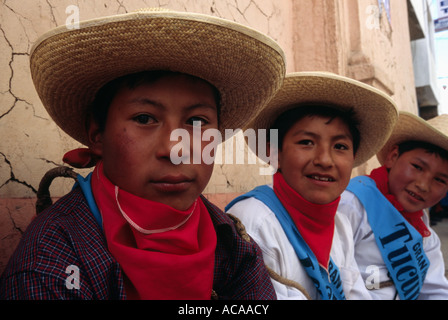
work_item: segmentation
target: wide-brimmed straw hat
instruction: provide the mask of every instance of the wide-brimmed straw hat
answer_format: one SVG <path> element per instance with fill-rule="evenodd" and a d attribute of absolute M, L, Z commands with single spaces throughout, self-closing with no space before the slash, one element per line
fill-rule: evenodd
<path fill-rule="evenodd" d="M 122 76 L 147 70 L 166 70 L 188 74 L 204 79 L 217 88 L 221 95 L 220 129 L 231 128 L 240 128 L 259 112 L 281 86 L 285 73 L 285 57 L 283 51 L 276 42 L 269 37 L 255 30 L 237 23 L 209 15 L 163 10 L 146 9 L 136 12 L 106 17 L 80 22 L 78 29 L 71 29 L 61 26 L 41 36 L 31 50 L 30 65 L 32 78 L 38 94 L 51 117 L 69 135 L 84 144 L 88 143 L 85 127 L 86 111 L 100 88 L 112 80 Z"/>
<path fill-rule="evenodd" d="M 388 139 L 398 118 L 398 111 L 395 103 L 388 95 L 373 87 L 355 80 L 328 72 L 299 72 L 286 75 L 282 88 L 263 110 L 248 127 L 256 130 L 261 129 L 269 129 L 277 118 L 287 110 L 306 105 L 312 104 L 328 106 L 343 110 L 353 109 L 360 134 L 360 142 L 354 162 L 355 167 L 367 161 L 376 154 Z"/>
<path fill-rule="evenodd" d="M 399 118 L 390 138 L 377 155 L 380 164 L 383 164 L 388 154 L 394 146 L 406 141 L 419 141 L 429 143 L 448 151 L 448 114 L 443 114 L 438 116 L 427 121 L 416 115 L 402 110 L 399 114 Z"/>

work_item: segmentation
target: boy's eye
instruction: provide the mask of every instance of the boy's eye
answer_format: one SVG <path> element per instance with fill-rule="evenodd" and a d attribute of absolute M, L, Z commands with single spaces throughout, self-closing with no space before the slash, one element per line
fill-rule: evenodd
<path fill-rule="evenodd" d="M 188 119 L 187 123 L 193 126 L 198 126 L 196 127 L 202 126 L 208 124 L 208 121 L 201 117 L 196 117 L 196 116 Z"/>
<path fill-rule="evenodd" d="M 133 118 L 133 120 L 140 124 L 148 124 L 156 120 L 151 116 L 147 114 L 140 114 Z"/>
<path fill-rule="evenodd" d="M 411 164 L 413 163 L 410 164 L 416 169 L 420 171 L 423 169 L 418 165 L 416 164 Z"/>
<path fill-rule="evenodd" d="M 349 145 L 342 143 L 339 143 L 335 144 L 335 149 L 340 150 L 350 150 L 350 149 Z"/>
<path fill-rule="evenodd" d="M 435 178 L 436 181 L 445 185 L 447 184 L 447 181 L 445 179 L 439 178 Z"/>
<path fill-rule="evenodd" d="M 299 140 L 297 143 L 297 144 L 302 145 L 309 146 L 313 145 L 313 141 L 312 140 L 304 139 L 303 140 Z"/>

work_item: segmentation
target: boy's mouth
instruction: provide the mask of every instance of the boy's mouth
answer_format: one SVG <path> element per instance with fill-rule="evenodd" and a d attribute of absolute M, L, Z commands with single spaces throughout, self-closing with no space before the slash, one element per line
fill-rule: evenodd
<path fill-rule="evenodd" d="M 308 175 L 307 177 L 314 180 L 326 182 L 333 182 L 336 180 L 333 177 L 329 176 L 325 176 L 321 175 L 311 174 L 312 175 Z"/>
<path fill-rule="evenodd" d="M 155 180 L 152 181 L 153 186 L 157 189 L 164 192 L 182 192 L 187 190 L 191 185 L 193 181 L 193 180 L 183 175 L 175 176 L 169 175 L 171 176 L 165 176 L 159 179 Z"/>
<path fill-rule="evenodd" d="M 408 194 L 412 197 L 419 201 L 424 201 L 424 199 L 420 196 L 411 191 L 407 191 Z"/>
<path fill-rule="evenodd" d="M 169 184 L 177 184 L 181 183 L 190 182 L 193 180 L 183 175 L 168 175 L 163 177 L 162 177 L 159 179 L 152 181 L 156 183 Z"/>

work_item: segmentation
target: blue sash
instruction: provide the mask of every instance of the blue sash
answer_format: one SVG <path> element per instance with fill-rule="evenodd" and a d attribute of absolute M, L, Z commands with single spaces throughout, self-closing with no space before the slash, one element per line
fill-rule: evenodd
<path fill-rule="evenodd" d="M 103 228 L 102 223 L 102 217 L 99 210 L 97 206 L 92 192 L 91 183 L 91 179 L 92 173 L 88 173 L 90 174 L 85 178 L 82 176 L 78 174 L 77 177 L 77 181 L 73 187 L 74 188 L 78 186 L 80 186 L 81 189 L 86 199 L 88 205 L 94 217 L 98 224 L 101 229 Z"/>
<path fill-rule="evenodd" d="M 383 195 L 376 186 L 375 181 L 366 176 L 360 176 L 355 178 L 351 179 L 347 189 L 356 195 L 363 205 L 367 213 L 367 218 L 375 236 L 376 242 L 399 295 L 401 300 L 414 300 L 418 298 L 422 286 L 430 263 L 425 254 L 423 248 L 423 239 L 416 229 L 409 224 L 406 220 Z"/>
<path fill-rule="evenodd" d="M 248 198 L 253 197 L 261 201 L 271 209 L 276 216 L 295 251 L 302 265 L 313 282 L 323 300 L 345 300 L 345 296 L 343 290 L 339 270 L 330 257 L 328 273 L 323 267 L 319 265 L 315 256 L 300 234 L 294 222 L 270 186 L 259 186 L 251 191 L 235 199 L 226 206 L 226 211 L 238 201 Z"/>

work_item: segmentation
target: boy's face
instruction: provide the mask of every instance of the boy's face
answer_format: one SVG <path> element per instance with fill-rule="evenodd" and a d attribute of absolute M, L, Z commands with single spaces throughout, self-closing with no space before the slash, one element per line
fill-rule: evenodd
<path fill-rule="evenodd" d="M 200 146 L 201 151 L 209 142 L 193 141 L 193 121 L 201 121 L 201 131 L 211 128 L 218 129 L 217 107 L 213 87 L 205 81 L 184 75 L 169 75 L 161 78 L 153 83 L 140 85 L 134 89 L 122 88 L 118 91 L 110 106 L 104 132 L 95 132 L 95 123 L 89 132 L 93 143 L 91 149 L 102 157 L 105 174 L 111 182 L 123 190 L 143 198 L 166 204 L 178 210 L 187 210 L 205 188 L 213 171 L 213 164 L 208 165 L 203 163 L 197 164 L 184 164 L 174 165 L 169 157 L 173 146 L 179 143 L 179 140 L 170 141 L 171 132 L 176 129 L 185 129 L 190 135 L 190 152 L 188 156 L 192 157 L 193 143 Z"/>
<path fill-rule="evenodd" d="M 306 116 L 294 124 L 284 137 L 282 149 L 278 153 L 279 168 L 288 184 L 305 199 L 315 204 L 327 204 L 337 199 L 344 190 L 349 182 L 354 161 L 353 143 L 351 134 L 347 125 L 338 117 L 329 122 L 330 118 L 317 116 Z"/>
<path fill-rule="evenodd" d="M 384 164 L 389 170 L 389 189 L 391 194 L 395 196 L 397 200 L 403 207 L 406 212 L 414 212 L 431 207 L 440 201 L 446 194 L 448 190 L 448 161 L 443 159 L 438 155 L 429 153 L 425 150 L 420 148 L 405 152 L 399 157 L 398 146 L 395 146 L 388 155 Z"/>

